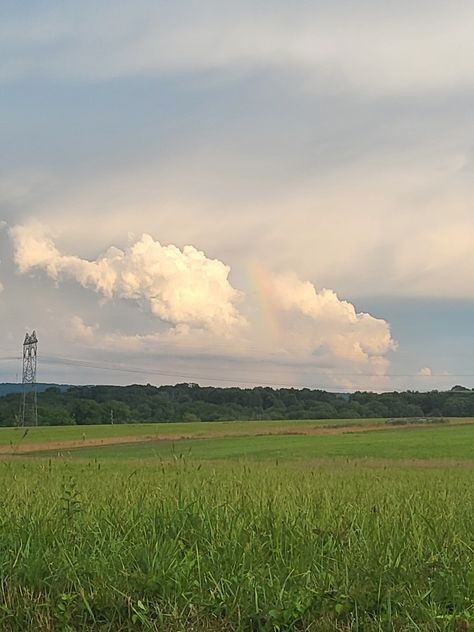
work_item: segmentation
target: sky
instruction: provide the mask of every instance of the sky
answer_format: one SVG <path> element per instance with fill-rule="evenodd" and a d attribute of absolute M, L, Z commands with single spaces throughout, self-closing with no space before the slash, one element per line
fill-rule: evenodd
<path fill-rule="evenodd" d="M 474 71 L 474 5 L 469 1 L 414 0 L 397 2 L 328 0 L 282 2 L 194 0 L 183 3 L 143 0 L 5 2 L 0 4 L 0 382 L 21 379 L 20 353 L 25 331 L 38 330 L 41 381 L 76 383 L 173 383 L 187 381 L 224 386 L 296 386 L 339 390 L 474 387 L 474 278 Z"/>

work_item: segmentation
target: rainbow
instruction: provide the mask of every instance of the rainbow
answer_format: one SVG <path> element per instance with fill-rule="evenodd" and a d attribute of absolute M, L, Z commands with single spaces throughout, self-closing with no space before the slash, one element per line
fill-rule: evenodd
<path fill-rule="evenodd" d="M 263 264 L 255 262 L 247 265 L 247 272 L 248 282 L 252 293 L 256 296 L 260 327 L 262 334 L 269 338 L 272 342 L 280 344 L 283 339 L 283 331 L 275 301 L 272 286 L 272 279 L 270 274 Z"/>

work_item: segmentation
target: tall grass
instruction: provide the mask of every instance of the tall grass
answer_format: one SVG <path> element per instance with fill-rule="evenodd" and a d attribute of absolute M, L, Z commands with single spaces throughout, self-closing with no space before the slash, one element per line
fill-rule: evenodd
<path fill-rule="evenodd" d="M 203 464 L 179 460 L 169 463 L 125 464 L 11 460 L 0 463 L 0 630 L 288 630 L 342 631 L 409 630 L 466 630 L 474 619 L 474 504 L 472 494 L 474 472 L 469 469 L 371 469 L 349 464 L 308 470 L 283 465 Z"/>

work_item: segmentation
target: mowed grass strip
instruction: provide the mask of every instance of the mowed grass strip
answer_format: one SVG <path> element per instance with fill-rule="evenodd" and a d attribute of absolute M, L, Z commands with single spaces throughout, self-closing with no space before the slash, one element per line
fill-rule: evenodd
<path fill-rule="evenodd" d="M 201 460 L 234 460 L 239 459 L 262 460 L 307 460 L 330 457 L 389 459 L 452 459 L 459 460 L 474 459 L 474 425 L 447 425 L 435 427 L 414 428 L 404 427 L 356 433 L 352 432 L 333 434 L 299 435 L 275 435 L 222 437 L 168 441 L 152 441 L 130 444 L 81 448 L 64 451 L 53 451 L 38 454 L 53 456 L 60 454 L 74 458 L 91 459 L 172 459 L 178 457 Z"/>
<path fill-rule="evenodd" d="M 326 632 L 357 630 L 365 632 L 467 630 L 474 618 L 474 471 L 454 468 L 430 471 L 390 469 L 374 471 L 347 465 L 312 469 L 259 464 L 220 463 L 202 464 L 184 460 L 165 464 L 89 463 L 11 459 L 0 464 L 2 474 L 0 536 L 1 631 L 99 630 L 228 631 L 244 632 L 292 630 Z"/>
<path fill-rule="evenodd" d="M 309 428 L 318 427 L 362 426 L 378 424 L 384 424 L 382 419 L 325 419 L 323 420 L 291 420 L 257 421 L 232 421 L 173 423 L 119 424 L 67 426 L 53 426 L 18 428 L 0 428 L 0 446 L 12 447 L 24 444 L 45 444 L 49 442 L 86 441 L 92 441 L 104 439 L 151 436 L 164 437 L 171 435 L 203 435 L 232 433 L 251 434 L 267 433 L 283 431 L 304 431 Z"/>
<path fill-rule="evenodd" d="M 49 446 L 53 449 L 82 447 L 133 442 L 169 439 L 175 441 L 192 438 L 210 438 L 214 437 L 301 434 L 317 434 L 324 432 L 366 431 L 374 429 L 389 430 L 391 426 L 386 425 L 384 419 L 331 419 L 327 420 L 293 420 L 205 422 L 179 423 L 95 425 L 13 428 L 0 428 L 0 454 L 32 452 L 46 450 Z M 470 418 L 450 419 L 449 425 L 474 425 L 474 419 Z M 435 419 L 430 425 L 436 425 Z M 417 426 L 424 428 L 423 423 Z"/>

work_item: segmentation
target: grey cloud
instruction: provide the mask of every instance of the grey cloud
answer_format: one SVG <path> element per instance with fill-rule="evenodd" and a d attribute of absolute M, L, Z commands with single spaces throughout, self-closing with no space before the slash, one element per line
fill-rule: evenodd
<path fill-rule="evenodd" d="M 471 26 L 474 15 L 472 4 L 465 2 L 451 4 L 421 1 L 402 7 L 376 3 L 295 3 L 289 4 L 195 2 L 187 3 L 185 12 L 177 4 L 143 2 L 133 3 L 117 2 L 98 5 L 91 2 L 82 3 L 78 12 L 61 3 L 54 2 L 25 16 L 21 11 L 5 16 L 1 33 L 4 80 L 37 74 L 64 79 L 100 80 L 114 77 L 216 69 L 254 71 L 257 66 L 288 66 L 304 70 L 305 84 L 311 84 L 311 73 L 329 73 L 333 82 L 372 92 L 406 90 L 413 92 L 472 84 L 471 60 L 474 50 Z"/>

